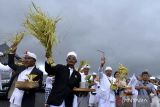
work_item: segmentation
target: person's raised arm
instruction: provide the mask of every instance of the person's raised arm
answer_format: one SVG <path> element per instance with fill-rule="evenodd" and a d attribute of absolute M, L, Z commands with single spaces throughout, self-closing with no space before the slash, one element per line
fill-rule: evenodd
<path fill-rule="evenodd" d="M 55 75 L 56 67 L 56 65 L 54 61 L 51 56 L 52 55 L 49 55 L 46 51 L 46 57 L 47 59 L 45 63 L 45 70 L 48 74 L 49 75 Z"/>
<path fill-rule="evenodd" d="M 103 74 L 103 68 L 106 61 L 105 62 L 105 58 L 106 57 L 102 56 L 100 61 L 100 65 L 98 70 L 99 76 L 99 78 L 102 78 Z"/>
<path fill-rule="evenodd" d="M 9 50 L 8 59 L 8 66 L 15 71 L 17 70 L 17 64 L 16 66 L 14 58 L 16 53 L 17 47 L 17 45 L 13 44 Z"/>

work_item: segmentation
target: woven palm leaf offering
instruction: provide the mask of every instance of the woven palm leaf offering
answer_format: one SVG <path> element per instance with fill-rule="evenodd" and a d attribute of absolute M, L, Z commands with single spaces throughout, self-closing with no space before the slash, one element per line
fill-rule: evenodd
<path fill-rule="evenodd" d="M 120 75 L 120 79 L 119 86 L 117 87 L 124 89 L 124 94 L 125 96 L 129 96 L 132 95 L 132 88 L 131 87 L 127 85 L 126 81 L 128 76 L 128 69 L 123 65 L 121 63 L 118 69 L 118 71 Z"/>
<path fill-rule="evenodd" d="M 29 74 L 25 76 L 29 77 L 28 78 L 28 80 L 26 81 L 17 81 L 15 85 L 17 87 L 15 88 L 24 89 L 29 89 L 38 88 L 39 86 L 39 82 L 38 81 L 34 81 L 32 80 L 38 76 L 34 74 Z"/>
<path fill-rule="evenodd" d="M 93 81 L 93 76 L 91 75 L 87 75 L 85 78 L 86 82 L 88 82 L 90 85 Z"/>
<path fill-rule="evenodd" d="M 25 28 L 26 28 L 31 35 L 37 38 L 44 47 L 45 47 L 46 53 L 47 56 L 51 58 L 47 58 L 49 59 L 49 63 L 52 63 L 53 61 L 51 55 L 52 57 L 52 49 L 53 45 L 55 45 L 56 44 L 58 40 L 57 41 L 56 30 L 56 26 L 57 22 L 61 19 L 54 19 L 50 17 L 48 17 L 44 12 L 43 13 L 39 7 L 38 9 L 34 3 L 32 3 L 33 5 L 33 9 L 31 9 L 31 10 L 27 17 L 25 22 L 24 23 Z"/>
<path fill-rule="evenodd" d="M 120 82 L 119 87 L 123 88 L 127 88 L 127 84 L 126 81 L 128 74 L 128 69 L 123 65 L 121 63 L 118 69 L 119 75 L 120 73 L 120 79 L 119 77 L 120 81 L 119 84 Z"/>
<path fill-rule="evenodd" d="M 89 87 L 93 81 L 93 76 L 91 75 L 87 75 L 84 79 L 86 80 L 82 82 L 80 82 L 80 88 L 89 88 Z"/>

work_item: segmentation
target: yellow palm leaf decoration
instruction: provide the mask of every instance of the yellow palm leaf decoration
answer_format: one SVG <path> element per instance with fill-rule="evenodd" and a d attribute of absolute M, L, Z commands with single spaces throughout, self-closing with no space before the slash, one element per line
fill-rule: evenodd
<path fill-rule="evenodd" d="M 88 64 L 89 63 L 85 60 L 81 60 L 83 61 L 80 61 L 80 66 L 84 66 Z"/>
<path fill-rule="evenodd" d="M 25 20 L 24 25 L 25 27 L 32 36 L 36 37 L 45 48 L 46 49 L 46 53 L 50 56 L 52 56 L 52 49 L 53 45 L 57 43 L 57 38 L 55 33 L 56 31 L 56 25 L 59 20 L 60 19 L 53 19 L 45 15 L 46 14 L 42 12 L 41 9 L 37 8 L 34 3 L 32 3 L 33 5 L 34 10 L 31 10 L 27 17 L 26 22 Z"/>
<path fill-rule="evenodd" d="M 24 36 L 24 32 L 21 32 L 17 34 L 11 41 L 14 45 L 18 45 L 20 43 Z"/>
<path fill-rule="evenodd" d="M 10 49 L 5 50 L 5 52 L 3 53 L 8 54 L 9 52 L 12 48 L 13 47 L 16 46 L 21 42 L 25 35 L 24 36 L 24 32 L 20 32 L 15 35 L 17 36 L 15 36 L 10 40 L 8 41 L 12 43 L 12 47 Z"/>
<path fill-rule="evenodd" d="M 78 70 L 78 72 L 81 71 L 81 68 L 86 65 L 88 65 L 88 62 L 85 60 L 81 60 L 80 63 Z"/>

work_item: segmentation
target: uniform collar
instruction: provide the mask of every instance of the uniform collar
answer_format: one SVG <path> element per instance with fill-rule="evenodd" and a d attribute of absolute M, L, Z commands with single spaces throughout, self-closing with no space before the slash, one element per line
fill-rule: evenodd
<path fill-rule="evenodd" d="M 75 70 L 74 66 L 73 68 L 71 67 L 67 64 L 66 66 L 70 69 L 71 69 Z"/>

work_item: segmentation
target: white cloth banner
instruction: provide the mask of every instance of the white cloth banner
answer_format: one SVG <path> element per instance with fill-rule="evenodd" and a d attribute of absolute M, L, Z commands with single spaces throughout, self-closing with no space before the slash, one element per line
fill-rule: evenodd
<path fill-rule="evenodd" d="M 133 76 L 131 78 L 130 83 L 129 81 L 128 86 L 133 87 L 135 87 L 138 81 L 134 73 Z"/>

